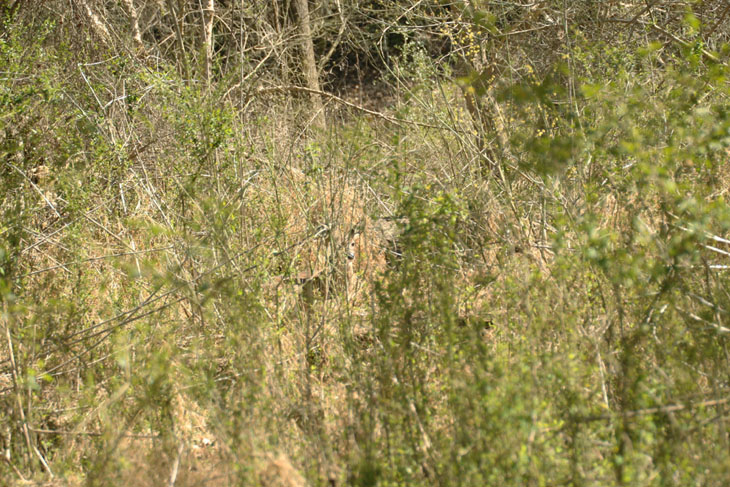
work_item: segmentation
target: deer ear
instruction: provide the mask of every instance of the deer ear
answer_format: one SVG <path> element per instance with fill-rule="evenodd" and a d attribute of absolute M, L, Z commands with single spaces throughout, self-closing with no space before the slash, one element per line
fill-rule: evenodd
<path fill-rule="evenodd" d="M 357 235 L 364 233 L 365 223 L 364 219 L 361 219 L 361 220 L 350 228 L 349 233 L 349 238 L 353 238 Z"/>
<path fill-rule="evenodd" d="M 327 237 L 329 236 L 331 232 L 331 228 L 329 225 L 325 224 L 320 224 L 317 228 L 317 229 L 314 235 L 316 237 Z"/>

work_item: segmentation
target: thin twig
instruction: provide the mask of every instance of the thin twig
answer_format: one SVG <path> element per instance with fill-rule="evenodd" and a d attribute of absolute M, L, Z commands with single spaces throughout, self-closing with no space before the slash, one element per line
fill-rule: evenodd
<path fill-rule="evenodd" d="M 170 477 L 168 484 L 169 487 L 174 487 L 177 478 L 180 462 L 184 448 L 184 443 L 185 442 L 181 441 L 178 447 L 176 456 L 172 466 Z"/>
<path fill-rule="evenodd" d="M 60 268 L 64 268 L 67 266 L 73 266 L 113 258 L 125 256 L 130 256 L 168 250 L 174 248 L 174 246 L 170 246 L 136 251 L 134 252 L 124 252 L 100 256 L 74 261 L 67 262 L 37 270 L 29 273 L 18 276 L 18 278 L 23 278 L 46 272 Z"/>
<path fill-rule="evenodd" d="M 61 218 L 60 214 L 55 207 L 37 185 L 33 182 L 31 178 L 27 176 L 27 174 L 19 168 L 10 162 L 5 163 L 10 166 L 25 178 L 44 200 L 47 204 L 53 211 L 57 217 Z"/>
<path fill-rule="evenodd" d="M 101 437 L 106 433 L 100 432 L 70 431 L 66 430 L 46 429 L 31 428 L 30 431 L 37 434 L 52 435 L 80 436 L 93 437 Z M 133 439 L 160 439 L 161 435 L 145 434 L 135 434 L 130 433 L 124 434 L 121 437 Z"/>
<path fill-rule="evenodd" d="M 728 13 L 730 10 L 730 2 L 729 2 L 714 25 L 705 33 L 704 34 L 705 38 L 709 37 L 718 27 L 723 21 L 725 17 Z"/>
<path fill-rule="evenodd" d="M 10 330 L 10 325 L 7 317 L 7 304 L 3 303 L 3 307 L 0 319 L 2 319 L 5 329 L 12 374 L 14 392 L 15 392 L 18 411 L 20 418 L 22 430 L 28 451 L 27 452 L 29 462 L 30 460 L 30 453 L 34 450 L 29 431 L 29 427 L 26 420 L 25 413 L 23 408 L 22 399 L 19 386 L 19 370 L 15 358 L 13 345 Z"/>
<path fill-rule="evenodd" d="M 696 403 L 686 404 L 681 403 L 623 412 L 623 417 L 632 418 L 658 414 L 663 414 L 692 409 L 711 407 L 718 406 L 730 403 L 730 398 L 723 398 L 704 401 Z M 610 420 L 615 418 L 615 414 L 602 414 L 604 415 L 582 416 L 578 416 L 571 418 L 575 421 L 585 423 L 590 422 Z"/>
<path fill-rule="evenodd" d="M 691 43 L 680 38 L 668 31 L 660 27 L 654 23 L 650 24 L 650 26 L 657 31 L 665 35 L 674 41 L 680 44 L 685 47 L 690 48 L 694 46 Z M 721 62 L 715 55 L 703 48 L 699 50 L 699 51 L 704 57 L 711 61 L 719 64 L 726 65 L 726 64 Z"/>
<path fill-rule="evenodd" d="M 406 125 L 410 125 L 427 128 L 442 130 L 446 129 L 450 131 L 456 131 L 460 133 L 465 133 L 454 129 L 450 127 L 441 126 L 420 122 L 392 117 L 383 113 L 372 110 L 366 108 L 343 99 L 333 94 L 323 91 L 310 89 L 305 87 L 289 85 L 290 86 L 279 86 L 260 88 L 253 92 L 254 95 L 263 95 L 271 93 L 290 92 L 300 92 L 320 95 L 341 104 L 362 112 L 379 118 L 399 126 Z"/>

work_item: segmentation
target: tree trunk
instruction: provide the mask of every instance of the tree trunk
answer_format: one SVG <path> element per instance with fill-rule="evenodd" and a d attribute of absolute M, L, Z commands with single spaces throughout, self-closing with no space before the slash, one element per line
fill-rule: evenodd
<path fill-rule="evenodd" d="M 143 55 L 146 51 L 142 40 L 141 33 L 139 26 L 139 18 L 138 13 L 134 5 L 133 0 L 122 0 L 123 3 L 130 17 L 131 24 L 134 43 L 138 53 Z"/>
<path fill-rule="evenodd" d="M 215 10 L 214 0 L 208 0 L 205 9 L 201 8 L 203 16 L 203 68 L 206 85 L 209 89 L 212 75 L 213 45 L 213 22 Z"/>
<path fill-rule="evenodd" d="M 91 28 L 95 35 L 103 42 L 108 45 L 111 38 L 108 30 L 102 19 L 96 14 L 89 3 L 89 0 L 81 0 L 81 5 Z"/>
<path fill-rule="evenodd" d="M 308 0 L 295 0 L 295 5 L 297 12 L 301 38 L 302 61 L 302 65 L 308 88 L 314 91 L 310 95 L 314 115 L 313 122 L 316 127 L 323 129 L 325 128 L 325 120 L 322 99 L 320 94 L 321 90 L 319 82 L 318 71 L 315 56 L 311 30 L 311 26 Z"/>

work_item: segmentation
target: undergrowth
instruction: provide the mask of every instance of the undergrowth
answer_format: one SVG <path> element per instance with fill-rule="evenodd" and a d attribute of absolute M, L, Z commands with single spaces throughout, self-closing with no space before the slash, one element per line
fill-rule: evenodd
<path fill-rule="evenodd" d="M 484 175 L 484 152 L 464 106 L 463 84 L 410 44 L 397 65 L 410 80 L 388 118 L 333 109 L 328 129 L 310 131 L 288 99 L 248 93 L 223 79 L 211 88 L 183 79 L 170 65 L 146 63 L 131 55 L 70 49 L 62 28 L 47 20 L 42 26 L 6 23 L 0 38 L 0 308 L 3 333 L 0 367 L 1 483 L 56 481 L 73 485 L 600 485 L 724 485 L 728 476 L 728 265 L 730 214 L 726 201 L 730 123 L 726 63 L 709 61 L 695 45 L 669 51 L 657 43 L 607 49 L 578 36 L 564 60 L 541 74 L 501 80 L 491 95 L 501 106 L 510 144 L 500 153 L 500 170 Z"/>

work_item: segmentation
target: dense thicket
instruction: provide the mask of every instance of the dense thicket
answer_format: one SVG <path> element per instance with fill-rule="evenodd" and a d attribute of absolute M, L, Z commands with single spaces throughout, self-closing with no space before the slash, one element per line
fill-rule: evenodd
<path fill-rule="evenodd" d="M 525 1 L 279 0 L 268 3 L 221 0 L 16 0 L 0 4 L 0 450 L 0 485 L 441 485 L 725 485 L 729 476 L 730 336 L 730 211 L 728 207 L 730 8 L 724 0 Z"/>

